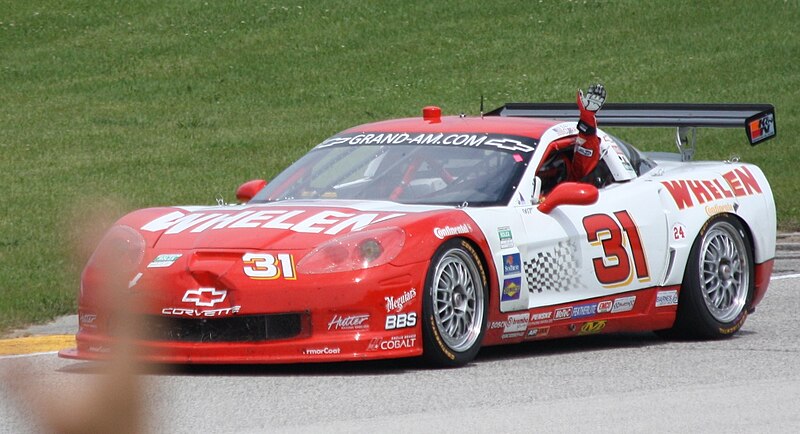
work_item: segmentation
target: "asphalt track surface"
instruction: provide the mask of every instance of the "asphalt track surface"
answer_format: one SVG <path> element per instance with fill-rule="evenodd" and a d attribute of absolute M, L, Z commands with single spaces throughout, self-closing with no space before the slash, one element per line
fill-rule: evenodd
<path fill-rule="evenodd" d="M 592 336 L 483 349 L 473 364 L 460 369 L 436 370 L 423 368 L 414 360 L 313 365 L 228 367 L 224 366 L 186 367 L 161 372 L 155 369 L 139 376 L 147 432 L 166 432 L 478 432 L 493 433 L 512 432 L 800 432 L 800 300 L 797 289 L 800 284 L 800 251 L 779 256 L 774 275 L 765 299 L 735 338 L 721 341 L 692 342 L 663 340 L 652 333 Z M 99 364 L 59 359 L 52 352 L 34 355 L 0 356 L 0 374 L 9 373 L 57 402 L 67 402 L 86 393 L 87 385 L 99 380 Z M 0 381 L 0 432 L 40 432 L 36 424 L 45 409 L 19 405 L 16 391 Z"/>

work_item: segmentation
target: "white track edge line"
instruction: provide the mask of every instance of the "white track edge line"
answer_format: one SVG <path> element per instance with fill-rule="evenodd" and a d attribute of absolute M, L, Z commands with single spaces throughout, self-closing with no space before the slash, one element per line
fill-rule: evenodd
<path fill-rule="evenodd" d="M 48 352 L 44 352 L 25 354 L 12 355 L 8 355 L 0 356 L 0 360 L 7 359 L 11 359 L 28 357 L 57 354 L 59 352 L 57 351 L 50 351 Z"/>
<path fill-rule="evenodd" d="M 772 281 L 777 280 L 789 279 L 794 278 L 800 278 L 800 274 L 789 274 L 787 275 L 783 275 L 773 276 L 769 279 Z"/>

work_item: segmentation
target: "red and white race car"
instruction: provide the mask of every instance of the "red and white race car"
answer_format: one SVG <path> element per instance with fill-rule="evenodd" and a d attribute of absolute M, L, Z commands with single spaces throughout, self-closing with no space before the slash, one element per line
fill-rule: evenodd
<path fill-rule="evenodd" d="M 123 282 L 129 309 L 144 318 L 145 335 L 136 341 L 144 360 L 174 363 L 270 363 L 321 362 L 422 356 L 437 365 L 456 366 L 472 361 L 482 346 L 600 333 L 668 330 L 688 336 L 718 338 L 735 334 L 765 294 L 773 267 L 777 216 L 769 183 L 759 168 L 739 161 L 691 162 L 695 127 L 744 127 L 752 145 L 775 135 L 774 109 L 765 105 L 610 104 L 597 114 L 600 126 L 677 126 L 679 153 L 644 153 L 598 128 L 603 154 L 590 182 L 565 181 L 566 167 L 576 147 L 578 110 L 571 104 L 508 104 L 481 117 L 442 116 L 439 107 L 426 107 L 421 117 L 362 124 L 325 140 L 269 183 L 251 180 L 237 190 L 241 205 L 185 206 L 144 209 L 125 215 L 108 232 L 85 268 L 80 286 L 78 347 L 60 352 L 62 358 L 103 359 L 113 345 L 114 311 L 103 303 L 116 282 Z"/>

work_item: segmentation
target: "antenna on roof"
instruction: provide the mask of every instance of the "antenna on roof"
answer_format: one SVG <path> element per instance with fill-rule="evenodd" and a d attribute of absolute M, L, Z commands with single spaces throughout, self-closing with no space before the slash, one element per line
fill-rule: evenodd
<path fill-rule="evenodd" d="M 484 110 L 484 96 L 481 92 L 480 101 L 480 114 L 481 118 L 483 118 Z"/>

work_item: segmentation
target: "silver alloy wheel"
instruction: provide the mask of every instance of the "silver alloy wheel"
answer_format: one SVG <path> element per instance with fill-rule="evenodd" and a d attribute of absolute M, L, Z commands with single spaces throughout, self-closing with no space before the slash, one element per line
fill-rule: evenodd
<path fill-rule="evenodd" d="M 484 291 L 479 272 L 473 260 L 468 253 L 460 249 L 451 249 L 444 254 L 435 269 L 433 295 L 433 310 L 437 328 L 442 338 L 448 347 L 454 351 L 462 352 L 468 350 L 474 345 L 481 334 L 481 328 L 483 321 L 483 315 Z"/>
<path fill-rule="evenodd" d="M 705 234 L 701 248 L 700 265 L 700 286 L 704 300 L 709 312 L 715 320 L 721 323 L 728 323 L 736 319 L 745 307 L 749 289 L 750 273 L 745 244 L 742 237 L 734 226 L 724 221 L 716 224 Z"/>

